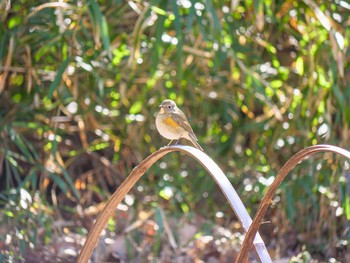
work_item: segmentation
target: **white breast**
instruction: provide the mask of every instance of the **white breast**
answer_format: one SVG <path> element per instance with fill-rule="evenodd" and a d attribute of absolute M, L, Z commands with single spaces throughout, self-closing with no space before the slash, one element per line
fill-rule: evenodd
<path fill-rule="evenodd" d="M 184 136 L 185 130 L 181 128 L 180 127 L 180 131 L 176 131 L 175 129 L 170 128 L 162 122 L 165 117 L 160 114 L 158 114 L 156 118 L 156 126 L 159 133 L 164 137 L 170 140 L 176 140 L 180 138 L 181 137 L 185 138 L 187 136 Z"/>

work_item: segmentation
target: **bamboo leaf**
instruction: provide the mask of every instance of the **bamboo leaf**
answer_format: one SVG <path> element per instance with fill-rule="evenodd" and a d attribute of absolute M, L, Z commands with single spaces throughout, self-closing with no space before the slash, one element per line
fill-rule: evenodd
<path fill-rule="evenodd" d="M 180 22 L 181 18 L 179 12 L 179 6 L 177 2 L 178 1 L 171 1 L 173 10 L 175 17 L 174 22 L 176 33 L 177 40 L 178 40 L 176 52 L 177 64 L 177 75 L 178 79 L 182 79 L 183 75 L 182 64 L 183 64 L 182 59 L 183 61 L 183 35 Z"/>
<path fill-rule="evenodd" d="M 64 60 L 62 64 L 60 66 L 55 77 L 53 82 L 51 84 L 49 88 L 48 94 L 48 98 L 51 99 L 55 90 L 58 88 L 61 82 L 63 74 L 65 71 L 70 61 L 70 60 L 69 56 L 68 58 Z"/>
<path fill-rule="evenodd" d="M 304 74 L 304 62 L 302 57 L 300 55 L 296 60 L 295 64 L 295 68 L 298 75 L 299 74 L 301 76 L 305 75 Z"/>
<path fill-rule="evenodd" d="M 30 183 L 32 187 L 32 189 L 36 189 L 37 185 L 37 174 L 38 170 L 37 167 L 33 167 L 25 177 L 22 181 L 17 188 L 18 192 L 21 188 L 23 188 L 27 189 L 26 185 L 30 180 Z"/>
<path fill-rule="evenodd" d="M 106 19 L 103 15 L 98 4 L 95 0 L 88 0 L 88 6 L 92 19 L 94 26 L 94 27 L 100 29 L 96 32 L 95 33 L 99 35 L 96 37 L 101 37 L 104 49 L 107 53 L 109 58 L 111 59 L 110 40 L 108 26 Z"/>
<path fill-rule="evenodd" d="M 207 9 L 213 24 L 213 32 L 214 39 L 218 38 L 221 34 L 221 25 L 216 9 L 214 8 L 213 1 L 211 0 L 207 0 L 206 3 L 207 4 L 206 7 Z"/>
<path fill-rule="evenodd" d="M 33 157 L 26 144 L 21 137 L 14 129 L 10 129 L 11 138 L 13 138 L 13 140 L 12 140 L 21 151 L 24 154 L 25 158 L 23 158 L 29 161 L 29 162 L 33 162 Z"/>
<path fill-rule="evenodd" d="M 67 186 L 66 184 L 57 174 L 53 173 L 49 173 L 51 178 L 52 178 L 53 182 L 62 190 L 62 192 L 66 194 L 67 192 Z"/>
<path fill-rule="evenodd" d="M 71 191 L 72 191 L 75 196 L 75 197 L 79 199 L 80 198 L 80 194 L 79 193 L 75 187 L 73 181 L 65 168 L 58 164 L 59 165 L 62 172 L 62 174 Z"/>
<path fill-rule="evenodd" d="M 337 84 L 335 84 L 332 86 L 333 92 L 338 102 L 338 104 L 340 107 L 341 111 L 346 111 L 346 107 L 345 104 L 346 106 L 345 98 L 343 92 L 342 92 Z"/>

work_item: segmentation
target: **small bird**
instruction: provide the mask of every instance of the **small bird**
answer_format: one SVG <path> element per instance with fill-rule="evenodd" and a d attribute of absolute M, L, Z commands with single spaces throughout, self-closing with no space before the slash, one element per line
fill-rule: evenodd
<path fill-rule="evenodd" d="M 200 146 L 196 137 L 184 113 L 179 109 L 174 101 L 169 99 L 166 99 L 159 105 L 160 109 L 156 117 L 156 126 L 159 133 L 164 137 L 170 140 L 168 147 L 172 142 L 173 140 L 177 140 L 175 144 L 177 144 L 180 139 L 184 138 L 190 141 L 199 149 L 203 151 L 202 147 Z"/>

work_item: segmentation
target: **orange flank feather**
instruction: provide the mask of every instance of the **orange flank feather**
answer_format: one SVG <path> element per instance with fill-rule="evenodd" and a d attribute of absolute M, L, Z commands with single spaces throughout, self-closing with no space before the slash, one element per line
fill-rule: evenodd
<path fill-rule="evenodd" d="M 165 122 L 163 123 L 171 127 L 176 129 L 180 127 L 180 125 L 176 122 L 169 116 L 170 117 L 164 118 L 163 122 Z"/>

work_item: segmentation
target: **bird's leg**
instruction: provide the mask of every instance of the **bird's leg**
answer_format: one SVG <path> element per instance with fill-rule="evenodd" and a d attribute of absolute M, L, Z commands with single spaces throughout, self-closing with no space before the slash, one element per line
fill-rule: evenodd
<path fill-rule="evenodd" d="M 175 143 L 175 145 L 177 145 L 182 136 L 180 136 Z"/>
<path fill-rule="evenodd" d="M 168 144 L 167 147 L 169 147 L 173 141 L 172 139 Z"/>

